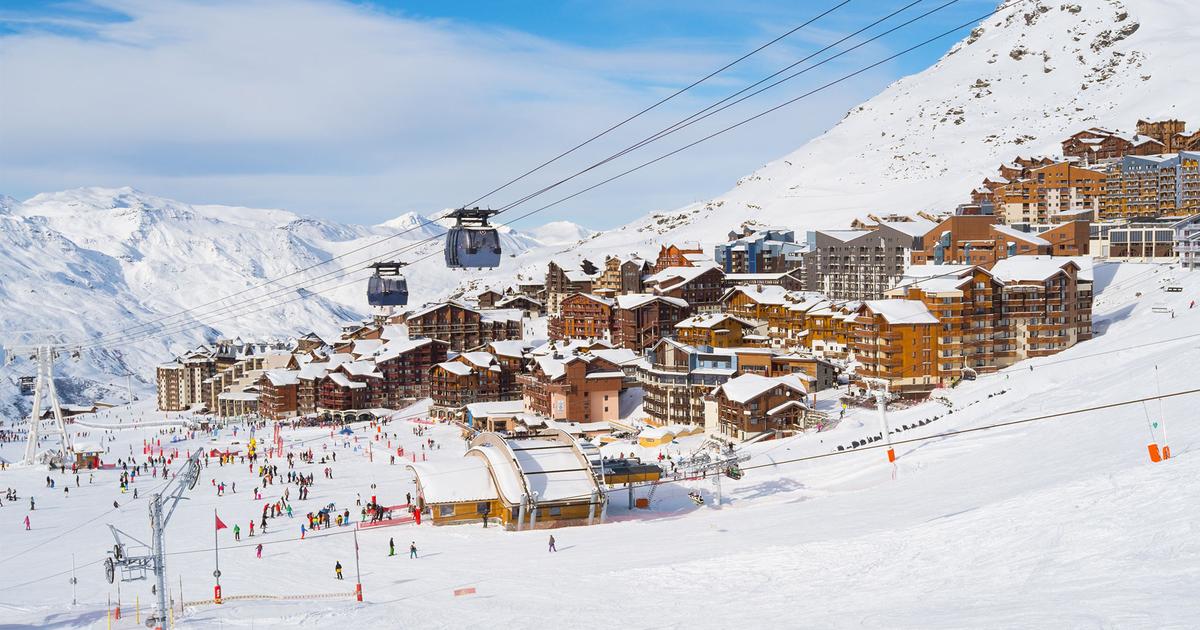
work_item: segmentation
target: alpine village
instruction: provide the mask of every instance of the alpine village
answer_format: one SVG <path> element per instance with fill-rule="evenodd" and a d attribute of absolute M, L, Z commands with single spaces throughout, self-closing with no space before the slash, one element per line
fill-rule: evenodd
<path fill-rule="evenodd" d="M 376 264 L 367 295 L 377 314 L 370 320 L 344 322 L 336 339 L 309 334 L 285 342 L 227 338 L 170 359 L 157 368 L 157 409 L 212 421 L 253 418 L 306 426 L 382 421 L 398 410 L 428 398 L 428 421 L 455 425 L 469 448 L 461 461 L 429 463 L 397 450 L 417 478 L 412 510 L 438 524 L 493 521 L 509 529 L 603 522 L 608 489 L 629 487 L 630 507 L 649 507 L 649 497 L 635 497 L 634 487 L 650 482 L 713 475 L 739 476 L 737 451 L 743 444 L 828 431 L 853 407 L 874 408 L 883 393 L 893 409 L 943 395 L 958 384 L 1026 359 L 1051 356 L 1092 337 L 1093 260 L 1177 262 L 1185 269 L 1200 266 L 1200 131 L 1188 131 L 1184 120 L 1137 120 L 1133 132 L 1088 127 L 1063 140 L 1061 157 L 1015 156 L 962 195 L 962 205 L 905 215 L 866 210 L 844 229 L 807 231 L 803 225 L 732 224 L 726 241 L 706 248 L 696 243 L 663 244 L 654 260 L 613 254 L 594 260 L 566 253 L 547 264 L 543 280 L 484 287 L 441 302 L 413 307 L 399 265 Z M 465 267 L 495 266 L 500 249 L 486 211 L 463 208 L 448 238 L 447 263 Z M 601 456 L 597 446 L 625 442 L 654 448 L 694 434 L 727 456 L 647 460 Z M 885 437 L 881 434 L 837 448 L 863 448 Z M 550 484 L 544 470 L 562 471 Z"/>

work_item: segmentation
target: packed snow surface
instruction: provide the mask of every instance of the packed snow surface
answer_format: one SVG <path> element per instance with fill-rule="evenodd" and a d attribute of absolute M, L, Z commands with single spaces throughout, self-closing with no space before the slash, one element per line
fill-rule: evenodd
<path fill-rule="evenodd" d="M 623 628 L 809 627 L 946 628 L 979 627 L 1189 627 L 1200 610 L 1200 538 L 1195 535 L 1194 505 L 1200 500 L 1199 426 L 1192 422 L 1196 393 L 946 437 L 940 434 L 1196 389 L 1193 366 L 1200 356 L 1200 309 L 1189 308 L 1200 292 L 1200 276 L 1157 265 L 1097 265 L 1096 325 L 1103 334 L 1053 357 L 1029 361 L 948 391 L 952 409 L 936 401 L 889 413 L 893 428 L 936 417 L 929 425 L 897 432 L 898 447 L 895 469 L 878 449 L 836 450 L 879 429 L 874 411 L 855 409 L 834 430 L 752 445 L 743 480 L 723 479 L 723 504 L 718 510 L 711 481 L 687 481 L 658 488 L 650 510 L 628 510 L 623 488 L 612 492 L 607 524 L 518 533 L 472 524 L 442 527 L 408 524 L 359 531 L 365 602 L 311 596 L 353 592 L 354 544 L 349 527 L 311 533 L 300 541 L 298 519 L 272 518 L 267 533 L 247 538 L 249 519 L 259 519 L 263 502 L 251 498 L 256 479 L 245 464 L 208 467 L 173 519 L 167 536 L 169 585 L 188 602 L 212 597 L 213 513 L 243 529 L 240 544 L 227 529 L 219 533 L 224 595 L 289 596 L 291 600 L 233 600 L 221 606 L 191 603 L 177 620 L 180 627 L 285 626 L 526 627 L 531 618 L 548 627 L 609 628 L 616 613 Z M 53 473 L 57 488 L 45 489 L 45 468 L 0 471 L 0 486 L 16 487 L 21 499 L 0 507 L 0 605 L 9 628 L 105 628 L 104 606 L 117 592 L 104 579 L 99 562 L 113 541 L 105 525 L 111 523 L 136 536 L 146 533 L 145 499 L 162 481 L 140 476 L 138 500 L 117 490 L 117 470 L 82 474 L 79 488 L 69 475 Z M 286 448 L 337 457 L 337 462 L 296 465 L 317 478 L 310 499 L 292 502 L 300 515 L 332 502 L 357 518 L 356 496 L 399 505 L 414 488 L 404 462 L 391 463 L 386 448 L 359 425 L 349 438 L 316 428 L 285 431 Z M 110 439 L 108 459 L 141 453 L 143 439 L 171 439 L 150 423 L 161 416 L 143 408 L 112 410 L 75 428 L 88 440 Z M 416 424 L 424 409 L 402 410 L 385 428 L 397 445 L 430 461 L 460 462 L 465 446 L 450 426 Z M 1147 459 L 1148 420 L 1165 421 L 1173 458 L 1157 464 Z M 654 450 L 618 442 L 605 453 L 685 454 L 697 445 L 698 436 Z M 151 599 L 146 581 L 122 585 L 124 615 Z M 246 440 L 227 430 L 170 445 L 185 449 Z M 73 606 L 68 582 L 73 555 L 78 568 L 78 604 Z M 212 483 L 237 484 L 237 492 L 218 496 Z M 15 460 L 21 444 L 5 444 L 0 456 Z M 703 508 L 686 498 L 690 490 L 706 495 Z M 347 581 L 333 578 L 337 560 L 345 567 Z M 557 538 L 558 553 L 546 552 L 549 533 Z M 421 441 L 432 438 L 440 448 L 421 451 Z M 398 557 L 387 557 L 388 539 L 395 539 Z M 408 543 L 416 543 L 420 558 L 407 558 Z M 265 493 L 272 501 L 283 489 L 272 484 Z M 1166 284 L 1181 285 L 1182 293 L 1164 293 Z M 99 425 L 121 427 L 109 435 Z"/>

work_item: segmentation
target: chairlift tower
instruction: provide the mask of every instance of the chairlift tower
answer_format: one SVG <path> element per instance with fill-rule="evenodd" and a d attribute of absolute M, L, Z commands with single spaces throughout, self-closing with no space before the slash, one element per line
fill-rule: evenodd
<path fill-rule="evenodd" d="M 116 542 L 104 564 L 107 580 L 112 584 L 116 579 L 117 568 L 121 570 L 120 581 L 127 582 L 145 579 L 148 573 L 153 573 L 155 578 L 156 611 L 154 616 L 147 619 L 147 626 L 158 629 L 166 627 L 168 610 L 166 594 L 165 547 L 165 530 L 175 510 L 186 491 L 193 489 L 198 481 L 200 473 L 199 459 L 203 449 L 198 449 L 185 463 L 182 471 L 166 492 L 153 494 L 148 505 L 151 525 L 151 544 L 148 545 L 110 524 L 110 529 Z M 128 554 L 122 536 L 147 549 L 149 553 L 133 556 Z"/>
<path fill-rule="evenodd" d="M 72 442 L 66 427 L 54 380 L 53 365 L 62 346 L 48 344 L 18 345 L 5 347 L 5 362 L 9 363 L 14 355 L 31 354 L 37 363 L 37 374 L 35 380 L 33 405 L 29 423 L 26 449 L 21 463 L 29 465 L 36 463 L 39 441 L 42 436 L 41 421 L 43 395 L 47 396 L 55 425 L 55 430 L 60 434 L 61 440 L 60 456 L 65 460 L 72 451 Z"/>
<path fill-rule="evenodd" d="M 884 379 L 869 377 L 858 377 L 875 399 L 882 429 L 883 438 L 887 446 L 887 454 L 889 462 L 894 464 L 896 457 L 891 438 L 887 415 L 887 404 L 890 400 L 889 382 Z"/>

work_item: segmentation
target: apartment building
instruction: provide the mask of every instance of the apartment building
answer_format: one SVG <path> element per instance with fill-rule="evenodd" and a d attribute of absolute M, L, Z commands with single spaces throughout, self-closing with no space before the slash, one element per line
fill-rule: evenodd
<path fill-rule="evenodd" d="M 184 354 L 173 361 L 158 366 L 156 370 L 157 406 L 160 411 L 183 411 L 205 402 L 202 384 L 217 372 L 218 364 L 215 355 L 211 349 L 203 347 Z"/>
<path fill-rule="evenodd" d="M 550 318 L 548 325 L 549 338 L 556 340 L 585 339 L 611 339 L 616 304 L 616 300 L 587 293 L 575 293 L 561 300 L 558 315 Z"/>
<path fill-rule="evenodd" d="M 706 263 L 701 265 L 682 267 L 668 267 L 648 277 L 645 283 L 647 290 L 655 294 L 685 300 L 694 311 L 711 311 L 719 307 L 720 298 L 724 290 L 722 286 L 724 272 L 714 264 Z"/>
<path fill-rule="evenodd" d="M 584 423 L 616 420 L 620 418 L 620 393 L 623 388 L 625 375 L 620 366 L 594 355 L 581 354 L 572 356 L 550 355 L 536 357 L 530 364 L 529 370 L 517 378 L 521 384 L 526 408 L 529 412 L 556 420 L 565 420 Z"/>
<path fill-rule="evenodd" d="M 729 233 L 727 242 L 715 246 L 713 260 L 727 274 L 751 274 L 782 273 L 801 269 L 803 265 L 803 254 L 806 248 L 805 243 L 796 243 L 794 231 L 785 228 L 773 227 L 757 227 L 743 226 L 741 232 L 734 231 Z"/>
<path fill-rule="evenodd" d="M 625 259 L 615 256 L 606 256 L 603 268 L 591 285 L 594 293 L 608 297 L 630 294 L 637 294 L 644 292 L 643 278 L 651 273 L 652 265 L 649 261 L 636 257 Z"/>
<path fill-rule="evenodd" d="M 704 313 L 689 317 L 675 324 L 674 329 L 675 336 L 680 342 L 695 346 L 708 346 L 716 348 L 727 348 L 743 346 L 766 346 L 768 338 L 757 333 L 757 323 L 728 313 Z"/>
<path fill-rule="evenodd" d="M 715 403 L 709 426 L 717 433 L 734 441 L 743 441 L 767 432 L 785 433 L 809 428 L 809 411 L 805 376 L 801 374 L 772 377 L 767 377 L 754 374 L 742 374 L 717 387 L 710 396 Z"/>
<path fill-rule="evenodd" d="M 1105 193 L 1107 174 L 1103 171 L 1082 167 L 1069 160 L 1031 170 L 1027 178 L 1015 180 L 1001 189 L 1000 210 L 1007 224 L 1027 223 L 1043 224 L 1052 222 L 1052 217 L 1064 213 L 1081 210 L 1099 212 L 1101 200 Z"/>
<path fill-rule="evenodd" d="M 923 220 L 906 222 L 882 222 L 872 229 L 848 230 L 825 230 L 808 233 L 809 246 L 805 264 L 805 290 L 822 293 L 832 299 L 857 300 L 877 298 L 893 285 L 910 263 L 911 252 L 924 249 L 925 236 L 936 226 L 932 221 Z"/>
<path fill-rule="evenodd" d="M 888 297 L 922 302 L 939 323 L 937 334 L 936 370 L 939 378 L 952 380 L 994 371 L 1011 364 L 1015 355 L 1015 348 L 1007 332 L 1002 307 L 1003 284 L 983 267 L 964 265 L 914 265 L 899 286 L 888 292 Z"/>
<path fill-rule="evenodd" d="M 707 257 L 699 246 L 693 247 L 680 247 L 671 243 L 670 245 L 660 246 L 660 251 L 651 269 L 651 273 L 657 273 L 671 267 L 691 267 L 697 262 L 703 261 Z"/>
<path fill-rule="evenodd" d="M 612 317 L 611 338 L 614 345 L 632 350 L 640 353 L 655 344 L 661 338 L 674 334 L 674 326 L 689 316 L 691 308 L 686 299 L 652 294 L 630 294 L 618 296 L 615 300 L 616 307 Z"/>
<path fill-rule="evenodd" d="M 572 263 L 564 261 L 552 261 L 548 263 L 544 286 L 544 293 L 547 312 L 552 315 L 558 314 L 561 301 L 568 296 L 578 293 L 593 293 L 594 284 L 601 274 L 600 270 L 590 261 L 586 259 L 581 259 Z"/>
<path fill-rule="evenodd" d="M 281 420 L 298 415 L 298 402 L 299 370 L 265 370 L 262 375 L 258 384 L 259 390 L 259 400 L 258 411 L 262 417 L 272 420 Z"/>
<path fill-rule="evenodd" d="M 451 351 L 459 352 L 478 348 L 493 341 L 519 339 L 523 337 L 522 312 L 518 310 L 499 309 L 481 310 L 451 301 L 434 304 L 416 310 L 400 318 L 393 318 L 392 323 L 405 323 L 408 328 L 408 336 L 412 338 L 429 338 L 447 342 Z"/>
<path fill-rule="evenodd" d="M 991 269 L 992 275 L 1003 284 L 1001 302 L 1006 341 L 1010 338 L 1013 349 L 1012 360 L 1049 356 L 1075 344 L 1092 337 L 1091 320 L 1093 285 L 1089 259 L 1071 259 L 1027 256 L 1010 258 L 999 262 Z M 1088 264 L 1086 271 L 1080 264 Z"/>
<path fill-rule="evenodd" d="M 891 390 L 905 396 L 922 396 L 945 383 L 938 363 L 940 322 L 922 301 L 905 299 L 866 300 L 859 308 L 853 320 L 850 346 L 859 365 L 858 375 L 887 379 L 891 385 Z"/>
<path fill-rule="evenodd" d="M 660 426 L 675 424 L 703 425 L 705 421 L 704 398 L 717 386 L 726 382 L 737 373 L 737 356 L 732 353 L 715 352 L 712 348 L 701 348 L 664 337 L 646 353 L 650 365 L 642 368 L 639 378 L 644 391 L 643 409 L 651 423 Z"/>

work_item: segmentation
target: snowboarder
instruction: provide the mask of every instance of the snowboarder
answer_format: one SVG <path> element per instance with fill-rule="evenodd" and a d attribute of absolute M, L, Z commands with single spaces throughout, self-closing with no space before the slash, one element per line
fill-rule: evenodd
<path fill-rule="evenodd" d="M 549 541 L 548 552 L 557 552 L 555 539 L 553 535 L 549 535 Z"/>
<path fill-rule="evenodd" d="M 393 556 L 395 555 L 395 551 L 394 538 L 389 538 L 389 557 Z"/>
<path fill-rule="evenodd" d="M 336 579 L 341 580 L 343 579 L 342 570 L 342 566 L 338 560 L 335 564 Z"/>
<path fill-rule="evenodd" d="M 415 540 L 410 545 L 410 559 L 417 558 L 417 549 L 415 545 Z"/>

